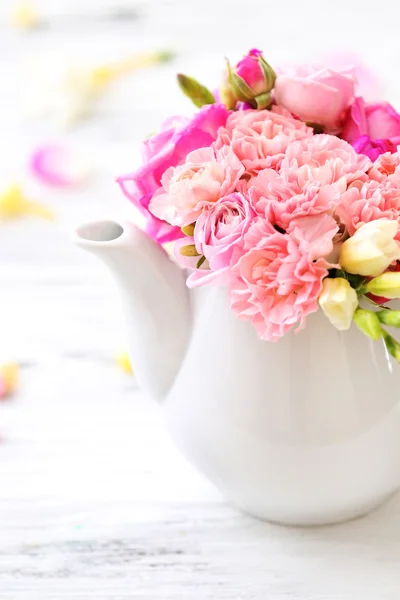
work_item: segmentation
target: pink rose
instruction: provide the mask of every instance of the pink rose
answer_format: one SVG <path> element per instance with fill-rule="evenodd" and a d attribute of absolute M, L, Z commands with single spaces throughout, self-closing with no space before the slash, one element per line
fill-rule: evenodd
<path fill-rule="evenodd" d="M 209 264 L 209 269 L 200 269 L 191 274 L 188 280 L 189 288 L 205 284 L 229 270 L 233 253 L 240 243 L 256 215 L 248 199 L 238 193 L 232 193 L 205 207 L 196 223 L 194 233 L 194 241 L 196 248 L 200 255 L 204 255 Z"/>
<path fill-rule="evenodd" d="M 144 142 L 143 149 L 143 166 L 133 173 L 119 177 L 118 182 L 123 192 L 127 197 L 144 215 L 147 220 L 147 232 L 161 243 L 175 239 L 181 236 L 180 230 L 160 220 L 149 212 L 149 204 L 154 194 L 161 186 L 161 177 L 168 168 L 180 164 L 190 152 L 198 148 L 210 146 L 217 136 L 218 129 L 225 124 L 229 113 L 223 105 L 219 104 L 205 105 L 191 120 L 184 117 L 175 117 L 167 120 L 163 125 L 160 132 Z"/>
<path fill-rule="evenodd" d="M 390 104 L 385 102 L 370 104 L 366 104 L 363 98 L 357 96 L 348 111 L 341 135 L 341 137 L 351 143 L 361 136 L 366 135 L 375 140 L 384 140 L 388 139 L 392 141 L 394 145 L 400 144 L 400 116 Z"/>
<path fill-rule="evenodd" d="M 313 135 L 313 130 L 291 116 L 289 112 L 278 107 L 273 107 L 271 111 L 267 110 L 253 110 L 237 111 L 230 114 L 224 127 L 219 130 L 218 136 L 213 146 L 218 149 L 229 145 L 244 165 L 247 173 L 252 175 L 263 169 L 271 167 L 278 168 L 283 158 L 288 145 L 294 140 L 304 139 Z"/>
<path fill-rule="evenodd" d="M 200 215 L 204 206 L 210 203 L 214 203 L 221 197 L 233 192 L 244 170 L 243 166 L 230 148 L 226 147 L 216 152 L 211 148 L 202 148 L 189 153 L 185 163 L 176 167 L 170 167 L 163 175 L 161 179 L 162 187 L 154 195 L 150 202 L 149 209 L 156 217 L 173 225 L 181 227 L 193 223 Z"/>
<path fill-rule="evenodd" d="M 349 234 L 353 235 L 357 228 L 363 224 L 383 218 L 400 221 L 400 189 L 392 185 L 388 179 L 382 183 L 375 181 L 369 181 L 360 186 L 356 185 L 349 188 L 341 197 L 340 203 L 336 209 L 336 215 L 345 226 Z"/>
<path fill-rule="evenodd" d="M 236 72 L 245 82 L 249 87 L 255 96 L 256 96 L 268 91 L 264 74 L 259 64 L 258 57 L 262 55 L 261 51 L 253 48 L 236 66 Z"/>
<path fill-rule="evenodd" d="M 305 65 L 291 70 L 278 76 L 275 83 L 275 99 L 278 105 L 285 107 L 294 115 L 304 121 L 321 125 L 334 134 L 338 131 L 345 111 L 354 97 L 355 79 L 352 71 L 346 70 L 337 71 L 330 69 L 313 65 Z"/>
<path fill-rule="evenodd" d="M 315 254 L 310 249 L 315 244 L 320 244 L 319 240 L 308 240 L 308 246 L 302 246 L 300 230 L 289 234 L 278 233 L 267 221 L 260 219 L 253 223 L 244 238 L 244 245 L 239 258 L 232 270 L 229 285 L 232 309 L 239 318 L 251 321 L 261 339 L 276 341 L 297 324 L 302 327 L 307 315 L 318 310 L 318 299 L 322 286 L 322 281 L 328 273 L 329 264 L 322 258 L 314 259 Z"/>

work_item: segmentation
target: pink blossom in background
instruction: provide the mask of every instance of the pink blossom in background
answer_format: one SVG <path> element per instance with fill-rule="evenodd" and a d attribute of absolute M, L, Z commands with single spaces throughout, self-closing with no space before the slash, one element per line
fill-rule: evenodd
<path fill-rule="evenodd" d="M 158 218 L 179 227 L 193 223 L 200 215 L 204 205 L 215 202 L 221 197 L 233 192 L 244 171 L 243 165 L 229 147 L 225 147 L 215 152 L 212 148 L 201 148 L 190 153 L 186 158 L 186 162 L 176 167 L 170 167 L 163 175 L 161 179 L 162 187 L 154 195 L 149 204 L 150 211 Z"/>
<path fill-rule="evenodd" d="M 194 241 L 196 248 L 200 255 L 204 255 L 209 264 L 209 270 L 198 270 L 191 274 L 188 280 L 189 287 L 193 287 L 207 283 L 216 276 L 229 269 L 234 251 L 241 243 L 245 234 L 256 216 L 255 212 L 248 199 L 239 193 L 233 193 L 219 199 L 216 203 L 205 206 L 203 211 L 196 223 L 194 233 Z"/>
<path fill-rule="evenodd" d="M 298 67 L 293 67 L 277 76 L 274 90 L 276 103 L 290 111 L 293 115 L 306 122 L 323 125 L 331 133 L 335 133 L 340 130 L 345 111 L 354 98 L 356 80 L 352 69 L 337 71 L 317 65 L 306 65 Z"/>
<path fill-rule="evenodd" d="M 318 310 L 318 299 L 322 286 L 322 280 L 327 274 L 328 263 L 322 258 L 316 260 L 312 258 L 312 253 L 301 250 L 299 241 L 295 235 L 277 233 L 268 222 L 258 218 L 250 228 L 244 239 L 244 247 L 237 263 L 232 270 L 229 285 L 232 311 L 240 318 L 251 321 L 261 339 L 276 341 L 297 324 L 302 328 L 307 315 Z"/>
<path fill-rule="evenodd" d="M 237 74 L 241 77 L 250 88 L 255 96 L 264 93 L 266 90 L 265 78 L 258 61 L 258 57 L 263 54 L 260 50 L 252 49 L 248 53 L 242 60 L 237 63 L 235 70 Z"/>
<path fill-rule="evenodd" d="M 205 106 L 190 119 L 183 117 L 175 117 L 167 120 L 163 125 L 160 132 L 144 142 L 143 149 L 143 166 L 133 173 L 119 177 L 117 181 L 126 197 L 135 205 L 146 218 L 147 222 L 147 232 L 161 243 L 176 239 L 182 235 L 179 228 L 169 225 L 155 217 L 149 210 L 149 204 L 154 194 L 161 186 L 161 177 L 168 168 L 179 164 L 184 161 L 189 153 L 198 148 L 210 146 L 216 138 L 219 128 L 225 124 L 229 113 L 222 104 L 214 104 Z"/>
<path fill-rule="evenodd" d="M 90 167 L 85 158 L 66 146 L 58 143 L 47 143 L 39 145 L 35 148 L 30 158 L 30 168 L 34 176 L 41 182 L 50 186 L 62 188 L 71 188 L 80 186 L 88 177 L 90 173 Z"/>
<path fill-rule="evenodd" d="M 289 112 L 274 106 L 271 111 L 263 110 L 252 110 L 238 111 L 231 113 L 226 122 L 226 126 L 220 129 L 217 139 L 214 144 L 215 148 L 219 149 L 225 146 L 230 146 L 243 164 L 248 174 L 254 175 L 260 170 L 271 167 L 278 168 L 288 146 L 293 141 L 313 136 L 313 130 L 291 116 Z"/>
<path fill-rule="evenodd" d="M 348 190 L 342 194 L 340 203 L 336 209 L 336 215 L 346 227 L 349 234 L 353 235 L 358 227 L 368 222 L 383 218 L 400 221 L 400 189 L 392 185 L 389 179 L 382 183 L 373 180 L 366 182 L 360 186 L 350 186 Z"/>

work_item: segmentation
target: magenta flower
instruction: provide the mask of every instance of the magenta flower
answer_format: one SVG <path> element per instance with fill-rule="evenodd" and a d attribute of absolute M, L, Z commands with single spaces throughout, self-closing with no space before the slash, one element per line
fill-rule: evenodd
<path fill-rule="evenodd" d="M 386 102 L 371 104 L 366 104 L 363 98 L 356 97 L 348 112 L 341 135 L 342 138 L 351 143 L 357 152 L 367 155 L 371 160 L 375 160 L 380 154 L 387 152 L 395 152 L 400 142 L 400 116 L 390 104 Z"/>
<path fill-rule="evenodd" d="M 373 139 L 367 135 L 362 135 L 354 140 L 351 144 L 357 153 L 367 155 L 373 162 L 381 155 L 388 152 L 395 153 L 397 149 L 397 145 L 389 139 Z"/>
<path fill-rule="evenodd" d="M 143 166 L 134 172 L 120 177 L 117 180 L 124 194 L 138 209 L 147 219 L 146 231 L 156 240 L 161 243 L 178 239 L 182 235 L 179 228 L 168 224 L 154 216 L 149 209 L 149 204 L 154 195 L 161 187 L 161 178 L 169 167 L 178 165 L 185 160 L 187 155 L 194 150 L 204 147 L 209 147 L 216 138 L 219 128 L 225 125 L 229 113 L 223 105 L 219 104 L 205 105 L 192 119 L 177 117 L 169 119 L 163 124 L 161 131 L 144 142 L 143 149 Z"/>
<path fill-rule="evenodd" d="M 259 64 L 258 57 L 262 55 L 262 51 L 255 49 L 251 49 L 245 57 L 237 63 L 235 71 L 242 78 L 249 87 L 255 96 L 256 96 L 268 91 L 264 74 Z"/>

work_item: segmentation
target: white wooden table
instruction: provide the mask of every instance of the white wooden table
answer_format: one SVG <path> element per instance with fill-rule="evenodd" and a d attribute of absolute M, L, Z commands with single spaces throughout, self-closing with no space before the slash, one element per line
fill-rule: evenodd
<path fill-rule="evenodd" d="M 15 178 L 58 213 L 56 223 L 29 221 L 0 224 L 0 360 L 16 359 L 24 363 L 20 392 L 10 403 L 0 405 L 0 600 L 44 600 L 75 599 L 116 600 L 128 598 L 160 600 L 196 598 L 242 600 L 400 600 L 400 497 L 367 518 L 344 525 L 322 529 L 289 529 L 253 521 L 228 506 L 213 488 L 180 457 L 162 428 L 157 410 L 113 364 L 112 355 L 125 344 L 118 299 L 109 279 L 95 260 L 70 247 L 69 229 L 80 220 L 127 211 L 112 178 L 134 166 L 138 142 L 167 115 L 191 110 L 177 92 L 172 77 L 176 69 L 194 74 L 205 82 L 217 81 L 219 57 L 225 54 L 235 57 L 250 46 L 263 46 L 273 59 L 291 60 L 339 45 L 359 52 L 388 78 L 398 65 L 399 47 L 396 15 L 377 10 L 375 2 L 354 0 L 352 18 L 345 18 L 346 3 L 337 2 L 333 11 L 314 0 L 295 6 L 288 0 L 279 3 L 251 0 L 237 7 L 228 2 L 140 1 L 144 19 L 136 25 L 113 27 L 88 26 L 79 31 L 59 30 L 20 35 L 1 26 L 0 43 L 0 144 L 0 184 Z M 26 93 L 15 96 L 29 84 L 19 75 L 33 64 L 52 65 L 75 60 L 115 57 L 154 47 L 176 47 L 182 52 L 175 64 L 125 80 L 97 108 L 97 119 L 63 135 L 55 123 L 21 117 Z M 59 193 L 39 186 L 26 175 L 25 160 L 36 142 L 61 137 L 87 151 L 98 171 L 91 184 L 80 193 Z M 106 6 L 107 2 L 57 2 L 41 0 L 36 4 L 55 13 Z M 398 77 L 390 82 L 394 101 L 399 95 Z M 2 0 L 0 16 L 5 16 L 13 2 Z M 333 24 L 328 33 L 321 25 L 328 16 Z M 313 39 L 304 35 L 304 28 L 313 30 Z M 244 18 L 245 5 L 251 13 L 248 23 Z"/>

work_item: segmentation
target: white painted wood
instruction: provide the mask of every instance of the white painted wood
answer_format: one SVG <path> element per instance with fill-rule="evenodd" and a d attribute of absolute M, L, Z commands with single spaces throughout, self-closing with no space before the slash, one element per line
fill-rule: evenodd
<path fill-rule="evenodd" d="M 113 182 L 114 175 L 134 167 L 138 141 L 172 112 L 190 112 L 188 102 L 179 95 L 172 77 L 176 70 L 192 73 L 207 83 L 217 82 L 220 55 L 236 57 L 249 46 L 262 46 L 273 61 L 305 58 L 338 47 L 358 52 L 389 81 L 393 103 L 399 98 L 398 59 L 398 15 L 370 0 L 337 1 L 334 6 L 315 0 L 301 2 L 249 0 L 245 3 L 177 0 L 139 0 L 145 18 L 137 25 L 117 27 L 91 25 L 78 31 L 62 29 L 24 35 L 6 29 L 4 18 L 15 1 L 2 0 L 0 34 L 0 184 L 23 178 L 28 191 L 51 206 L 59 216 L 53 224 L 31 221 L 0 224 L 0 360 L 15 358 L 32 364 L 22 370 L 21 392 L 13 401 L 0 404 L 0 600 L 121 600 L 127 598 L 161 600 L 214 599 L 253 600 L 398 600 L 400 595 L 400 498 L 395 499 L 368 518 L 331 528 L 303 530 L 282 528 L 251 520 L 227 506 L 213 488 L 187 464 L 175 450 L 160 424 L 157 409 L 111 364 L 114 352 L 125 345 L 124 330 L 117 297 L 108 276 L 94 259 L 72 248 L 68 239 L 70 227 L 83 220 L 118 215 L 128 212 Z M 62 135 L 88 152 L 97 168 L 97 176 L 88 188 L 78 193 L 57 193 L 39 186 L 26 175 L 25 162 L 34 143 L 60 137 L 60 130 L 53 120 L 35 120 L 21 115 L 33 83 L 20 76 L 39 63 L 43 67 L 120 56 L 137 49 L 175 46 L 182 51 L 176 63 L 126 79 L 97 107 L 97 119 Z M 93 11 L 116 2 L 36 0 L 36 5 L 56 14 L 70 10 Z"/>

